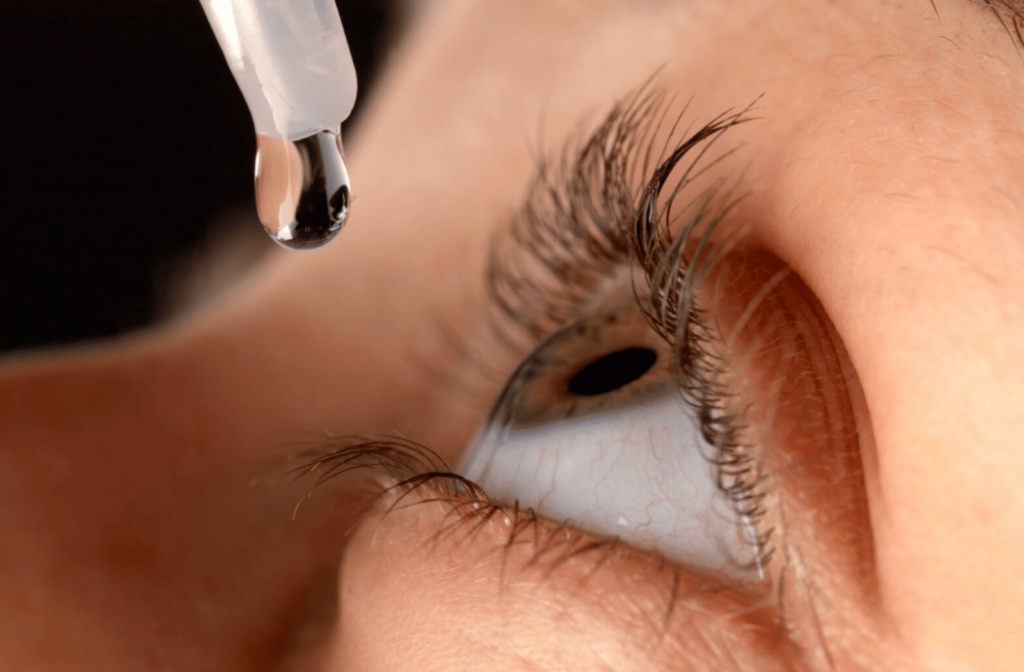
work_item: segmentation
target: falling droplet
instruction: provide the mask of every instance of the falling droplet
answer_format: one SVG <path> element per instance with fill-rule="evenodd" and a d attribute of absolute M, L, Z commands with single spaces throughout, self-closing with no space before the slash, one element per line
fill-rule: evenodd
<path fill-rule="evenodd" d="M 340 132 L 322 131 L 295 141 L 283 140 L 257 134 L 257 153 L 255 167 L 255 184 L 257 211 L 265 228 L 273 240 L 285 247 L 296 250 L 310 250 L 319 248 L 331 241 L 343 227 L 349 211 L 350 185 L 343 154 Z"/>

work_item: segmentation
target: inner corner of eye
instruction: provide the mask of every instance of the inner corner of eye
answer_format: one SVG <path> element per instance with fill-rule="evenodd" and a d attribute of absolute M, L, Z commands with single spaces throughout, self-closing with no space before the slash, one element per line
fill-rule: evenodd
<path fill-rule="evenodd" d="M 573 526 L 587 532 L 615 537 L 636 548 L 650 550 L 692 567 L 742 578 L 760 578 L 758 538 L 755 522 L 743 517 L 720 486 L 713 447 L 705 441 L 696 414 L 679 393 L 670 351 L 659 335 L 655 334 L 637 309 L 629 318 L 612 322 L 594 317 L 554 335 L 537 348 L 510 381 L 489 426 L 485 427 L 471 449 L 462 474 L 482 487 L 492 502 L 532 509 L 537 515 Z"/>

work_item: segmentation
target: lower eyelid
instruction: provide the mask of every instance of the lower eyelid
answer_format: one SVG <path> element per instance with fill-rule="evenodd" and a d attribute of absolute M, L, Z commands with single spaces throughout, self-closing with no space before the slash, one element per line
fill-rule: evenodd
<path fill-rule="evenodd" d="M 781 631 L 774 601 L 755 586 L 725 583 L 722 576 L 701 574 L 652 552 L 636 550 L 623 543 L 535 516 L 531 510 L 489 504 L 483 491 L 452 473 L 427 449 L 407 441 L 365 441 L 337 439 L 338 447 L 293 472 L 318 484 L 341 476 L 346 492 L 356 484 L 375 482 L 378 494 L 349 537 L 341 571 L 341 622 L 346 642 L 377 641 L 374 630 L 359 635 L 385 606 L 386 627 L 393 631 L 396 623 L 411 622 L 396 614 L 422 600 L 430 605 L 432 623 L 471 619 L 474 630 L 490 629 L 492 639 L 509 646 L 518 637 L 524 648 L 536 651 L 538 623 L 549 619 L 552 627 L 540 626 L 542 633 L 559 633 L 549 644 L 560 651 L 572 637 L 581 642 L 593 641 L 595 628 L 615 638 L 615 646 L 628 662 L 612 669 L 677 669 L 682 656 L 695 669 L 790 669 L 798 654 Z M 437 613 L 447 607 L 452 611 L 445 617 Z M 633 667 L 639 657 L 645 664 Z"/>
<path fill-rule="evenodd" d="M 722 584 L 720 580 L 692 573 L 653 554 L 633 550 L 623 545 L 533 516 L 531 512 L 482 504 L 426 485 L 400 501 L 396 491 L 378 515 L 369 517 L 357 532 L 342 570 L 344 609 L 351 609 L 356 628 L 370 628 L 366 617 L 374 608 L 359 602 L 364 598 L 378 604 L 388 603 L 390 627 L 409 621 L 399 613 L 421 601 L 430 605 L 432 622 L 466 619 L 465 629 L 488 634 L 489 647 L 544 654 L 544 646 L 560 652 L 574 642 L 594 642 L 596 632 L 619 665 L 602 660 L 609 669 L 677 669 L 684 660 L 695 669 L 791 669 L 797 652 L 779 631 L 774 605 L 762 595 Z M 575 669 L 589 669 L 587 660 L 575 660 Z"/>

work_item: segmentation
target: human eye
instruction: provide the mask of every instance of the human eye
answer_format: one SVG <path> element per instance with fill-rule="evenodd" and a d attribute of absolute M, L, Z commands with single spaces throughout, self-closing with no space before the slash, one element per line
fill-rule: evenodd
<path fill-rule="evenodd" d="M 722 338 L 696 303 L 710 234 L 735 197 L 714 183 L 686 204 L 682 196 L 708 167 L 700 159 L 729 127 L 749 121 L 747 112 L 722 115 L 669 153 L 652 159 L 647 153 L 665 119 L 655 114 L 660 102 L 658 95 L 640 96 L 616 111 L 559 177 L 542 174 L 511 239 L 528 243 L 493 256 L 490 293 L 509 321 L 536 335 L 562 323 L 524 358 L 508 381 L 459 472 L 485 490 L 490 500 L 661 554 L 695 571 L 718 572 L 743 581 L 763 580 L 770 533 L 759 532 L 766 486 L 758 473 L 757 447 L 745 445 L 739 431 L 741 416 L 728 396 Z M 516 258 L 517 254 L 539 261 L 546 274 Z M 544 311 L 534 309 L 542 295 Z"/>
<path fill-rule="evenodd" d="M 664 96 L 643 90 L 621 105 L 562 161 L 542 166 L 521 214 L 495 242 L 485 285 L 488 299 L 477 329 L 455 347 L 469 377 L 484 369 L 507 372 L 482 431 L 454 470 L 421 445 L 395 440 L 346 440 L 307 467 L 321 481 L 356 470 L 377 470 L 386 517 L 431 502 L 445 509 L 432 536 L 435 549 L 473 555 L 472 570 L 488 564 L 480 555 L 494 535 L 481 532 L 497 526 L 500 573 L 522 585 L 523 572 L 575 572 L 576 597 L 585 602 L 588 576 L 615 576 L 617 594 L 631 595 L 640 588 L 624 588 L 625 575 L 653 587 L 663 615 L 651 619 L 658 637 L 679 640 L 704 618 L 712 619 L 720 647 L 743 640 L 745 648 L 722 655 L 757 662 L 765 647 L 820 662 L 826 648 L 821 623 L 834 616 L 831 605 L 848 599 L 820 570 L 855 579 L 870 591 L 872 550 L 860 473 L 859 446 L 841 349 L 818 306 L 791 271 L 744 240 L 742 189 L 715 174 L 732 150 L 721 143 L 729 130 L 752 119 L 750 109 L 726 113 L 675 142 L 676 119 L 666 116 Z"/>
<path fill-rule="evenodd" d="M 534 510 L 537 514 L 656 551 L 685 565 L 747 578 L 757 577 L 759 562 L 765 558 L 757 528 L 757 487 L 739 487 L 742 479 L 722 467 L 720 455 L 743 448 L 713 444 L 715 437 L 704 433 L 695 408 L 683 397 L 678 382 L 680 367 L 677 353 L 647 322 L 646 313 L 632 300 L 596 310 L 546 339 L 523 361 L 509 382 L 460 473 L 479 485 L 491 500 Z"/>

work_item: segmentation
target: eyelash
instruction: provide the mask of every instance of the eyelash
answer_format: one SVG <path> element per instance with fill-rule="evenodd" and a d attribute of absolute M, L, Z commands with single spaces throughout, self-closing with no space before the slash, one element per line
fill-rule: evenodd
<path fill-rule="evenodd" d="M 442 542 L 470 543 L 491 520 L 502 520 L 508 529 L 507 537 L 497 550 L 503 553 L 501 580 L 540 567 L 544 576 L 549 577 L 568 561 L 591 556 L 589 576 L 603 566 L 635 557 L 636 551 L 615 538 L 597 536 L 563 523 L 559 524 L 537 516 L 533 510 L 490 502 L 481 488 L 467 479 L 449 470 L 443 460 L 429 449 L 417 443 L 401 439 L 368 439 L 357 437 L 334 437 L 320 448 L 326 452 L 288 472 L 295 481 L 316 474 L 308 493 L 330 480 L 354 473 L 374 478 L 379 488 L 366 508 L 371 509 L 374 503 L 387 501 L 384 516 L 404 507 L 435 503 L 447 506 L 449 510 L 428 542 L 436 547 Z M 660 624 L 661 632 L 667 632 L 670 621 L 684 596 L 699 605 L 707 593 L 722 593 L 723 587 L 717 578 L 709 577 L 702 582 L 688 568 L 654 553 L 644 552 L 650 570 L 667 575 L 662 585 L 668 587 Z M 520 566 L 510 570 L 509 553 L 523 542 L 533 551 L 530 558 Z M 684 572 L 689 579 L 685 595 L 682 589 Z"/>
<path fill-rule="evenodd" d="M 485 332 L 472 344 L 439 321 L 454 356 L 482 378 L 503 368 L 487 366 L 498 346 L 516 363 L 543 338 L 582 316 L 595 296 L 629 266 L 641 269 L 647 287 L 633 289 L 651 327 L 678 352 L 677 379 L 681 393 L 697 412 L 704 438 L 716 453 L 708 457 L 717 468 L 719 489 L 730 499 L 737 513 L 756 523 L 764 516 L 764 480 L 752 450 L 740 440 L 739 417 L 726 411 L 728 394 L 720 380 L 726 365 L 711 346 L 717 340 L 693 300 L 710 264 L 709 235 L 740 199 L 720 179 L 674 214 L 673 205 L 686 188 L 735 150 L 705 161 L 711 148 L 729 128 L 754 120 L 749 114 L 756 101 L 739 112 L 727 111 L 670 148 L 687 107 L 675 118 L 656 157 L 656 138 L 665 126 L 670 102 L 660 90 L 649 90 L 649 81 L 625 102 L 615 106 L 591 136 L 569 145 L 556 164 L 541 162 L 523 210 L 491 250 L 485 286 Z M 351 437 L 333 439 L 301 466 L 289 472 L 295 479 L 313 476 L 310 491 L 338 476 L 357 471 L 377 476 L 381 498 L 392 496 L 387 511 L 417 502 L 443 502 L 452 506 L 434 541 L 468 524 L 470 535 L 497 516 L 510 520 L 506 551 L 533 532 L 534 565 L 544 559 L 549 572 L 570 558 L 594 553 L 598 565 L 634 551 L 618 542 L 538 518 L 532 510 L 489 502 L 481 488 L 455 473 L 427 447 L 405 440 L 371 440 Z M 673 573 L 666 617 L 672 616 L 682 567 L 658 557 L 662 569 Z M 764 565 L 771 557 L 771 530 L 758 533 L 758 563 Z M 676 178 L 683 159 L 692 157 Z"/>

